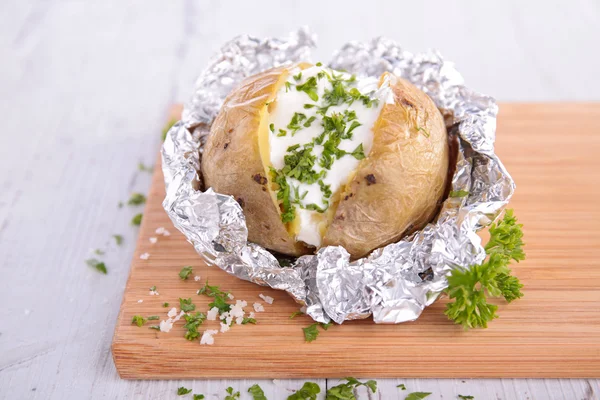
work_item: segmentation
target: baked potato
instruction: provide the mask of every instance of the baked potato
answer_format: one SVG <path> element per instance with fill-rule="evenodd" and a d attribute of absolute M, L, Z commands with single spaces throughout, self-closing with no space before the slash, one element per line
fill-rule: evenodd
<path fill-rule="evenodd" d="M 428 96 L 408 82 L 386 72 L 379 78 L 361 78 L 317 65 L 301 63 L 271 69 L 245 79 L 226 99 L 212 127 L 203 151 L 201 168 L 205 185 L 220 193 L 234 196 L 244 211 L 250 241 L 277 252 L 294 256 L 312 253 L 323 246 L 342 245 L 355 258 L 359 258 L 422 227 L 434 218 L 445 191 L 449 165 L 448 137 L 442 115 Z"/>

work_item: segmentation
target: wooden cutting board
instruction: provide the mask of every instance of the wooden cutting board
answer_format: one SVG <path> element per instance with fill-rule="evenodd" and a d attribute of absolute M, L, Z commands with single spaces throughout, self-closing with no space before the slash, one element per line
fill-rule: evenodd
<path fill-rule="evenodd" d="M 600 138 L 600 104 L 502 104 L 498 120 L 497 151 L 518 185 L 511 206 L 524 226 L 527 259 L 513 268 L 525 285 L 524 298 L 509 305 L 499 302 L 499 317 L 485 330 L 464 331 L 445 318 L 443 300 L 426 309 L 418 321 L 397 325 L 375 325 L 371 320 L 355 321 L 332 327 L 312 343 L 305 343 L 302 328 L 312 323 L 307 316 L 288 318 L 298 307 L 286 293 L 261 287 L 238 279 L 204 263 L 185 239 L 173 226 L 161 206 L 165 194 L 162 173 L 157 164 L 115 332 L 112 349 L 115 363 L 121 377 L 129 379 L 222 378 L 411 377 L 600 377 Z M 163 301 L 178 307 L 178 297 L 191 297 L 200 311 L 207 311 L 208 298 L 194 294 L 208 277 L 209 282 L 233 293 L 236 298 L 265 304 L 266 312 L 257 314 L 258 325 L 233 326 L 229 332 L 216 335 L 214 346 L 185 341 L 180 321 L 169 334 L 130 324 L 133 315 L 160 315 L 163 320 L 169 308 L 162 308 Z M 178 273 L 184 265 L 194 266 L 194 274 L 203 277 L 201 282 L 179 280 Z M 274 297 L 273 305 L 266 304 L 257 296 L 261 293 Z M 167 237 L 154 234 L 158 227 L 165 227 L 172 234 Z M 149 287 L 157 285 L 160 296 L 149 296 Z M 177 118 L 182 108 L 174 107 L 171 114 Z M 208 329 L 216 329 L 215 321 L 205 323 Z M 148 260 L 139 259 L 142 253 L 150 253 Z M 149 237 L 158 237 L 158 243 L 150 244 Z"/>

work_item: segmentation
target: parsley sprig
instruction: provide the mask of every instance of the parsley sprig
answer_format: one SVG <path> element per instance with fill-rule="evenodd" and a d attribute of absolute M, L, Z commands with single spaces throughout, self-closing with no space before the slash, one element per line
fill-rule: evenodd
<path fill-rule="evenodd" d="M 496 313 L 498 306 L 488 303 L 487 297 L 503 297 L 508 303 L 523 296 L 520 290 L 523 286 L 515 276 L 511 275 L 511 271 L 508 267 L 511 260 L 519 262 L 526 257 L 522 249 L 524 245 L 523 238 L 522 225 L 517 223 L 512 210 L 507 210 L 502 220 L 498 224 L 494 223 L 489 227 L 490 239 L 485 248 L 488 257 L 484 263 L 472 266 L 468 269 L 454 269 L 448 278 L 448 287 L 446 291 L 450 299 L 454 300 L 446 305 L 445 314 L 456 323 L 462 325 L 465 329 L 474 328 L 486 328 L 488 322 L 498 317 Z"/>
<path fill-rule="evenodd" d="M 230 311 L 232 305 L 228 303 L 229 295 L 231 293 L 222 291 L 218 286 L 213 286 L 209 285 L 207 280 L 204 287 L 203 287 L 197 291 L 198 296 L 199 295 L 203 294 L 213 298 L 212 302 L 208 304 L 208 307 L 211 308 L 215 307 L 219 310 L 219 314 Z M 248 321 L 245 323 L 252 323 L 254 322 Z"/>
<path fill-rule="evenodd" d="M 317 383 L 311 382 L 305 382 L 301 388 L 297 391 L 288 397 L 287 400 L 316 400 L 318 395 L 321 391 L 320 387 Z"/>
<path fill-rule="evenodd" d="M 356 379 L 351 377 L 344 378 L 347 382 L 341 384 L 333 387 L 327 390 L 325 400 L 357 400 L 353 390 L 359 386 L 363 386 L 368 387 L 374 394 L 377 390 L 377 382 L 373 380 L 369 380 L 365 382 L 361 382 Z"/>

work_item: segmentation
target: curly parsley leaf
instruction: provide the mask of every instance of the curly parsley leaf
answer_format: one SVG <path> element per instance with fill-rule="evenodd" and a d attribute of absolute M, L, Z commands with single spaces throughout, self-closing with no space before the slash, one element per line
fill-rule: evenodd
<path fill-rule="evenodd" d="M 177 390 L 177 395 L 182 396 L 188 394 L 192 392 L 192 389 L 188 389 L 184 387 L 179 387 Z"/>
<path fill-rule="evenodd" d="M 262 389 L 258 384 L 254 384 L 248 389 L 248 393 L 252 394 L 253 400 L 267 400 L 267 399 Z"/>
<path fill-rule="evenodd" d="M 448 286 L 446 292 L 452 301 L 446 305 L 445 314 L 456 323 L 462 325 L 465 329 L 474 328 L 486 328 L 488 322 L 498 317 L 496 313 L 498 306 L 488 303 L 488 296 L 497 297 L 504 297 L 506 301 L 510 302 L 523 296 L 520 290 L 523 286 L 516 277 L 512 276 L 508 267 L 511 260 L 519 261 L 524 259 L 525 255 L 522 249 L 523 243 L 522 225 L 518 224 L 511 210 L 507 210 L 503 218 L 498 224 L 494 223 L 490 228 L 490 240 L 485 247 L 488 257 L 484 263 L 472 266 L 468 269 L 454 269 L 448 277 Z"/>
<path fill-rule="evenodd" d="M 319 385 L 313 382 L 305 382 L 302 387 L 297 391 L 288 397 L 287 400 L 316 400 L 318 395 L 321 390 Z"/>
<path fill-rule="evenodd" d="M 409 394 L 408 394 L 405 400 L 421 400 L 427 397 L 433 393 L 429 392 L 414 392 Z"/>
<path fill-rule="evenodd" d="M 205 399 L 205 396 L 202 394 L 194 394 L 193 396 L 193 400 L 201 400 Z"/>
<path fill-rule="evenodd" d="M 215 298 L 212 302 L 208 304 L 209 308 L 217 307 L 219 311 L 219 314 L 230 311 L 231 306 L 228 302 L 229 296 L 229 292 L 225 292 L 221 290 L 218 286 L 213 286 L 209 285 L 207 280 L 205 286 L 198 290 L 197 293 L 199 295 L 203 294 Z M 248 323 L 253 323 L 251 322 L 245 322 Z"/>
<path fill-rule="evenodd" d="M 192 274 L 193 270 L 192 266 L 184 266 L 179 273 L 179 275 L 180 279 L 185 280 L 187 280 L 191 274 Z"/>

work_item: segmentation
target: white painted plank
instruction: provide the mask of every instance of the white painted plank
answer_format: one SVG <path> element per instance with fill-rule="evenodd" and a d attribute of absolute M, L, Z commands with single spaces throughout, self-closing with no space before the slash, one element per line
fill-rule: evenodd
<path fill-rule="evenodd" d="M 144 0 L 127 2 L 112 0 L 98 2 L 13 0 L 0 3 L 0 111 L 2 119 L 0 162 L 0 311 L 0 399 L 143 398 L 175 398 L 176 387 L 184 385 L 215 399 L 224 397 L 224 389 L 230 385 L 244 393 L 255 382 L 262 386 L 270 399 L 284 398 L 303 381 L 126 381 L 118 379 L 110 352 L 111 339 L 137 232 L 128 222 L 136 210 L 115 207 L 133 191 L 146 191 L 151 177 L 136 170 L 137 161 L 154 162 L 165 112 L 171 103 L 188 99 L 196 76 L 220 44 L 236 34 L 281 35 L 305 23 L 321 37 L 315 59 L 326 60 L 332 50 L 349 39 L 365 40 L 378 35 L 390 36 L 413 52 L 437 46 L 448 59 L 454 60 L 472 87 L 505 100 L 599 100 L 600 80 L 596 79 L 600 56 L 594 48 L 600 35 L 598 4 L 575 0 L 566 7 L 545 2 L 442 2 L 431 4 L 348 0 L 338 3 L 309 0 L 298 3 L 271 0 L 260 4 L 245 1 L 211 2 Z M 406 380 L 381 380 L 379 398 L 405 398 L 395 385 L 402 382 L 411 390 L 431 391 L 431 398 L 454 398 L 457 394 L 472 394 L 478 399 L 593 399 L 600 390 L 598 380 Z M 108 276 L 101 276 L 83 265 L 91 248 L 106 247 L 113 233 L 125 234 L 125 246 L 107 251 Z M 317 381 L 325 390 L 325 381 Z"/>

